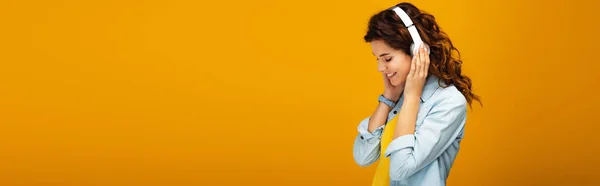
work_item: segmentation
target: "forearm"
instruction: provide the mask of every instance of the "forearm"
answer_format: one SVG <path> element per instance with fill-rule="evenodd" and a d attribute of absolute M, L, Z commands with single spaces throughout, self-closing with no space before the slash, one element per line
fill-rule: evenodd
<path fill-rule="evenodd" d="M 372 132 L 379 127 L 383 125 L 384 125 L 387 120 L 388 114 L 390 112 L 391 108 L 385 104 L 383 103 L 379 103 L 376 109 L 372 115 L 369 121 L 368 126 L 368 131 L 371 132 Z"/>
<path fill-rule="evenodd" d="M 407 97 L 403 102 L 402 107 L 398 116 L 399 117 L 396 124 L 396 130 L 395 128 L 393 139 L 395 139 L 398 137 L 408 134 L 412 134 L 415 132 L 415 128 L 416 120 L 419 108 L 420 101 L 420 97 L 413 98 L 409 98 Z"/>

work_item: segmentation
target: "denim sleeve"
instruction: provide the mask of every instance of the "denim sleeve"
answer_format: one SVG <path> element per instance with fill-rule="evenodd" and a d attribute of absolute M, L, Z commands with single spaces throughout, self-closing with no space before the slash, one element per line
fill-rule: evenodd
<path fill-rule="evenodd" d="M 357 164 L 361 166 L 367 166 L 373 163 L 379 159 L 381 146 L 380 143 L 382 132 L 385 125 L 380 126 L 375 130 L 372 133 L 368 131 L 368 124 L 371 117 L 368 117 L 361 121 L 358 127 L 358 135 L 355 139 L 354 143 L 353 152 L 354 159 Z"/>
<path fill-rule="evenodd" d="M 431 163 L 442 154 L 459 134 L 465 123 L 466 119 L 466 102 L 464 98 L 456 96 L 448 98 L 433 106 L 431 110 L 424 120 L 418 131 L 413 134 L 409 134 L 398 137 L 393 140 L 385 150 L 384 156 L 390 158 L 390 178 L 393 180 L 402 180 L 412 175 Z"/>

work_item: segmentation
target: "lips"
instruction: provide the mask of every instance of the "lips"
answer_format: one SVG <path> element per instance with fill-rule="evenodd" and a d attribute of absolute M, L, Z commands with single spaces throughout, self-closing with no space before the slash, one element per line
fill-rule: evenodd
<path fill-rule="evenodd" d="M 393 72 L 395 73 L 386 74 L 387 78 L 391 78 L 395 76 L 397 73 L 398 72 Z"/>

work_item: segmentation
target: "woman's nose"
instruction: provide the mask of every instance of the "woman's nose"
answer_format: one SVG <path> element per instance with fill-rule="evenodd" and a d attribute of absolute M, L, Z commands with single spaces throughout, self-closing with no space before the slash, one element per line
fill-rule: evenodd
<path fill-rule="evenodd" d="M 384 72 L 382 71 L 386 70 L 385 64 L 382 62 L 378 61 L 378 71 L 380 72 Z"/>

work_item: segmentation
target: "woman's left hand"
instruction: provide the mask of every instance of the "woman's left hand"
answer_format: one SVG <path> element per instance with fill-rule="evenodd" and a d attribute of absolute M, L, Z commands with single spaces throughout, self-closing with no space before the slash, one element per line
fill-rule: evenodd
<path fill-rule="evenodd" d="M 413 57 L 410 70 L 407 76 L 406 85 L 405 83 L 404 93 L 405 99 L 417 100 L 420 99 L 426 79 L 428 74 L 428 70 L 430 62 L 430 59 L 428 53 L 422 45 L 418 50 L 418 51 Z"/>

